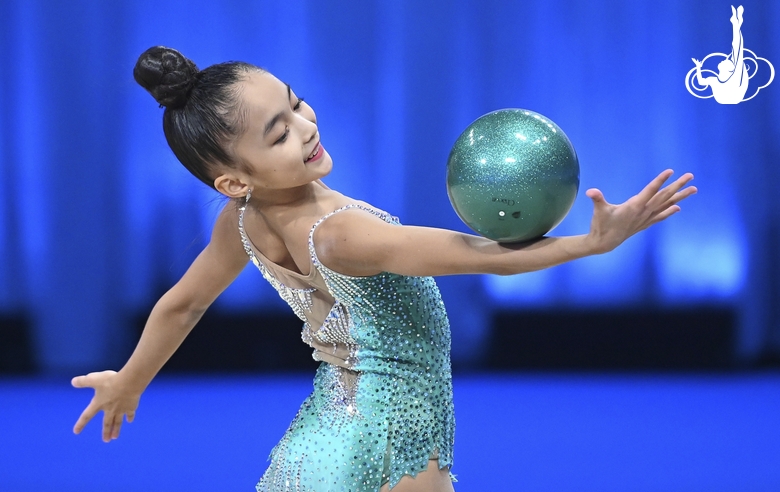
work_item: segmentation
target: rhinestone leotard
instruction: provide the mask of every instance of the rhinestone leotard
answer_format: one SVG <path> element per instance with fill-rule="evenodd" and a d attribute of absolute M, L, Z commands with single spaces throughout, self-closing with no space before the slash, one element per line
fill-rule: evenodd
<path fill-rule="evenodd" d="M 315 349 L 314 358 L 322 361 L 316 372 L 313 392 L 306 398 L 285 434 L 269 455 L 270 465 L 255 487 L 258 492 L 315 491 L 376 492 L 387 482 L 392 489 L 404 475 L 415 475 L 428 467 L 429 459 L 438 459 L 438 468 L 451 467 L 455 427 L 452 395 L 449 322 L 434 278 L 404 276 L 385 272 L 370 277 L 352 277 L 333 271 L 319 261 L 314 245 L 314 232 L 321 223 L 334 214 L 355 208 L 374 215 L 390 223 L 399 224 L 397 219 L 384 212 L 359 204 L 350 204 L 326 215 L 311 227 L 308 244 L 313 269 L 309 276 L 285 274 L 284 269 L 271 262 L 254 248 L 243 229 L 244 208 L 239 214 L 239 229 L 247 254 L 263 275 L 304 322 L 302 338 L 307 344 L 321 348 L 332 343 L 334 355 L 338 345 L 341 356 L 326 357 L 327 351 Z M 328 309 L 317 310 L 318 299 L 327 301 Z M 294 287 L 279 280 L 280 275 L 300 287 Z"/>

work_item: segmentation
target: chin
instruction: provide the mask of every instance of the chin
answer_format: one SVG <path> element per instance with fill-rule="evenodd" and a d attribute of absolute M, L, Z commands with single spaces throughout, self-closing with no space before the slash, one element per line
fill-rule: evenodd
<path fill-rule="evenodd" d="M 329 154 L 326 153 L 322 158 L 321 162 L 319 164 L 321 175 L 323 177 L 329 175 L 333 168 L 333 162 Z"/>

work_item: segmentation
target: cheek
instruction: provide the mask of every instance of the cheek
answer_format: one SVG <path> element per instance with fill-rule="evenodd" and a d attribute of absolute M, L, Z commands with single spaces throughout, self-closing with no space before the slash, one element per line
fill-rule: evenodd
<path fill-rule="evenodd" d="M 294 145 L 290 142 L 278 151 L 269 156 L 268 176 L 277 181 L 286 181 L 295 180 L 301 175 L 305 168 L 302 158 L 302 154 L 301 149 L 296 149 Z"/>

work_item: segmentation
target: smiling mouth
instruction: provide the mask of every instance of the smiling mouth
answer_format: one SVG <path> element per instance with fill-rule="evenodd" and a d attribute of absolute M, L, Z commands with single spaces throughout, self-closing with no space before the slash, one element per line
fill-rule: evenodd
<path fill-rule="evenodd" d="M 322 151 L 322 147 L 320 142 L 318 142 L 313 151 L 304 161 L 305 163 L 316 159 L 321 155 Z"/>

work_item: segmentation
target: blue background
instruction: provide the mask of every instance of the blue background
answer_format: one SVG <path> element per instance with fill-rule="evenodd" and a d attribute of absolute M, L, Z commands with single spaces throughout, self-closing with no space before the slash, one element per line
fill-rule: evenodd
<path fill-rule="evenodd" d="M 318 112 L 322 137 L 335 162 L 328 186 L 399 215 L 405 223 L 467 230 L 450 207 L 443 182 L 449 148 L 462 130 L 479 115 L 504 107 L 524 107 L 546 115 L 564 129 L 579 152 L 582 190 L 571 212 L 554 234 L 586 233 L 592 208 L 583 190 L 598 186 L 612 203 L 624 201 L 664 168 L 694 172 L 700 192 L 674 219 L 632 239 L 612 253 L 536 273 L 511 277 L 445 277 L 440 283 L 453 320 L 454 358 L 462 361 L 481 352 L 491 310 L 501 306 L 570 307 L 729 305 L 739 310 L 740 331 L 735 351 L 746 360 L 779 345 L 780 203 L 775 199 L 780 173 L 780 98 L 775 82 L 750 101 L 729 107 L 691 96 L 683 83 L 693 59 L 731 49 L 730 7 L 727 2 L 428 1 L 324 2 L 298 0 L 197 2 L 165 0 L 121 2 L 32 0 L 3 2 L 0 11 L 2 39 L 0 135 L 0 312 L 23 313 L 32 321 L 37 365 L 45 370 L 88 368 L 121 362 L 115 356 L 132 338 L 127 314 L 147 311 L 160 294 L 176 281 L 204 245 L 222 199 L 185 172 L 168 149 L 161 130 L 161 109 L 130 77 L 137 56 L 152 44 L 176 47 L 201 66 L 234 58 L 262 65 L 295 88 Z M 744 46 L 780 64 L 780 5 L 767 1 L 745 3 Z M 214 305 L 219 310 L 286 309 L 255 271 L 247 271 Z"/>
<path fill-rule="evenodd" d="M 438 280 L 452 318 L 454 360 L 477 358 L 486 343 L 490 313 L 503 308 L 732 307 L 738 314 L 737 358 L 746 362 L 780 349 L 780 94 L 777 80 L 749 101 L 731 107 L 692 97 L 683 82 L 694 58 L 731 50 L 730 3 L 722 1 L 426 0 L 343 1 L 7 0 L 0 2 L 0 314 L 30 319 L 37 368 L 54 375 L 119 366 L 134 337 L 131 317 L 148 310 L 204 246 L 222 199 L 186 173 L 167 147 L 161 128 L 161 109 L 132 79 L 131 70 L 140 52 L 155 44 L 176 47 L 202 67 L 233 58 L 259 64 L 293 86 L 317 111 L 322 139 L 336 163 L 327 185 L 399 215 L 405 223 L 467 230 L 451 209 L 444 185 L 445 162 L 451 145 L 466 125 L 485 112 L 508 107 L 528 108 L 551 118 L 568 134 L 581 160 L 581 192 L 570 214 L 554 234 L 586 233 L 593 207 L 583 190 L 598 186 L 612 203 L 626 200 L 664 168 L 694 172 L 700 192 L 673 219 L 635 237 L 609 254 L 518 277 L 451 277 Z M 522 490 L 778 490 L 778 380 L 730 379 L 675 381 L 608 383 L 574 377 L 561 383 L 543 379 L 486 381 L 461 385 L 459 456 L 475 491 L 492 455 L 502 468 L 495 483 L 505 486 L 520 472 Z M 39 490 L 45 484 L 63 490 L 121 490 L 116 480 L 124 480 L 129 490 L 201 490 L 221 488 L 194 474 L 209 469 L 196 458 L 164 461 L 184 449 L 223 445 L 243 474 L 240 484 L 252 483 L 264 468 L 260 464 L 308 391 L 307 382 L 291 382 L 293 396 L 278 393 L 279 382 L 161 382 L 148 397 L 150 415 L 162 420 L 140 424 L 110 448 L 99 448 L 95 422 L 86 437 L 64 437 L 87 398 L 57 382 L 22 380 L 2 383 L 0 398 L 2 490 Z M 780 1 L 744 2 L 744 45 L 780 68 Z M 227 312 L 287 309 L 257 273 L 248 269 L 212 307 Z M 261 401 L 235 412 L 236 424 L 215 425 L 210 415 L 249 401 Z M 246 432 L 245 419 L 257 419 L 246 443 L 223 440 Z M 143 462 L 156 463 L 145 483 Z M 276 427 L 259 436 L 265 419 Z M 488 442 L 497 453 L 478 452 Z M 157 445 L 170 437 L 173 448 Z"/>
<path fill-rule="evenodd" d="M 32 0 L 3 2 L 0 11 L 2 39 L 0 135 L 0 312 L 25 313 L 32 321 L 38 366 L 46 370 L 84 368 L 119 362 L 110 355 L 128 343 L 127 314 L 146 310 L 181 274 L 204 245 L 221 199 L 186 173 L 165 145 L 159 107 L 130 77 L 137 56 L 150 45 L 175 46 L 202 67 L 232 58 L 258 63 L 292 85 L 318 112 L 322 136 L 335 163 L 329 186 L 393 212 L 406 223 L 466 230 L 450 207 L 444 185 L 445 159 L 460 131 L 481 114 L 504 107 L 529 108 L 551 118 L 568 133 L 581 159 L 581 194 L 556 235 L 586 232 L 592 207 L 583 190 L 598 186 L 613 203 L 625 200 L 665 167 L 694 172 L 700 192 L 676 218 L 636 237 L 611 254 L 590 258 L 542 272 L 508 278 L 480 277 L 445 278 L 440 283 L 453 318 L 454 358 L 466 359 L 483 345 L 490 309 L 499 306 L 731 305 L 739 308 L 740 326 L 737 353 L 747 359 L 780 344 L 780 317 L 776 312 L 780 208 L 775 196 L 780 174 L 780 128 L 776 120 L 780 105 L 776 82 L 746 103 L 728 107 L 692 97 L 683 83 L 694 58 L 731 50 L 730 8 L 727 2 L 426 1 L 322 2 L 300 0 L 197 2 L 165 0 L 121 2 Z M 747 2 L 743 30 L 745 46 L 771 61 L 780 60 L 780 6 L 775 2 Z M 247 271 L 215 304 L 221 310 L 284 309 L 279 299 L 255 272 Z"/>

